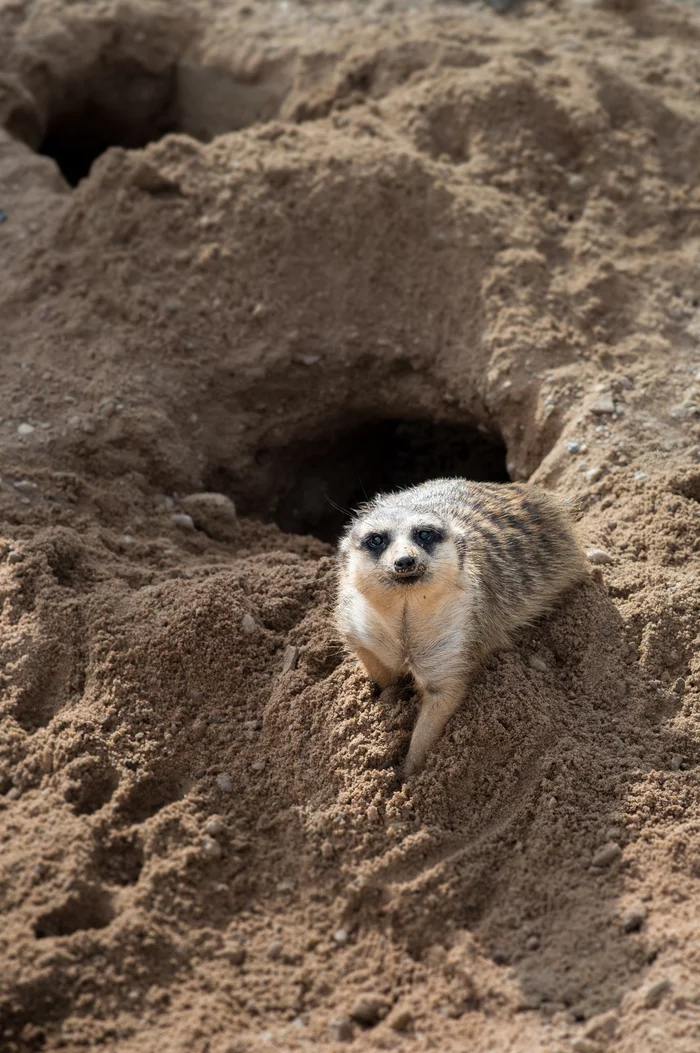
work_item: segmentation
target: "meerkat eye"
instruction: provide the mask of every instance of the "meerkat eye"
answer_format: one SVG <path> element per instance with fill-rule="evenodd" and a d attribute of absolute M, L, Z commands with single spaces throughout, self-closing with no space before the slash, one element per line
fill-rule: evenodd
<path fill-rule="evenodd" d="M 374 534 L 366 539 L 366 545 L 371 549 L 376 550 L 382 547 L 385 541 L 385 536 L 381 534 Z"/>
<path fill-rule="evenodd" d="M 432 541 L 435 535 L 433 531 L 428 529 L 423 529 L 418 531 L 418 539 L 423 542 L 427 542 Z"/>

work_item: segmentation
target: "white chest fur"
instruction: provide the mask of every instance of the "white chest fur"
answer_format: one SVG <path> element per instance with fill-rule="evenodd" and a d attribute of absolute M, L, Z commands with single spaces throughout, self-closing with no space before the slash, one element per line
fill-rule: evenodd
<path fill-rule="evenodd" d="M 351 646 L 366 648 L 385 666 L 396 673 L 411 673 L 419 684 L 430 682 L 447 670 L 454 671 L 463 663 L 470 635 L 470 603 L 467 594 L 453 588 L 442 590 L 413 588 L 407 589 L 399 588 L 368 596 L 353 588 L 348 589 L 343 599 L 343 615 L 344 627 Z"/>

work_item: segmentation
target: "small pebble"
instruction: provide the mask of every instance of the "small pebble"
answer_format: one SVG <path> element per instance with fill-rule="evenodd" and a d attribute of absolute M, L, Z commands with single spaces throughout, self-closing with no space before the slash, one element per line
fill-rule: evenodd
<path fill-rule="evenodd" d="M 671 770 L 676 771 L 680 770 L 684 760 L 683 756 L 679 754 L 675 754 L 671 757 L 669 766 Z"/>
<path fill-rule="evenodd" d="M 619 845 L 611 841 L 602 846 L 593 856 L 591 863 L 592 866 L 599 868 L 607 867 L 617 860 L 620 856 L 622 851 Z"/>
<path fill-rule="evenodd" d="M 645 481 L 648 477 L 647 472 L 639 471 L 634 474 L 635 481 Z"/>
<path fill-rule="evenodd" d="M 587 1020 L 584 1031 L 584 1034 L 587 1039 L 592 1039 L 611 1040 L 616 1034 L 619 1024 L 619 1018 L 616 1012 L 611 1011 L 594 1015 Z"/>
<path fill-rule="evenodd" d="M 611 564 L 613 562 L 613 558 L 606 550 L 595 548 L 586 551 L 586 556 L 589 562 L 595 565 Z"/>
<path fill-rule="evenodd" d="M 19 424 L 17 431 L 20 436 L 28 436 L 34 433 L 35 427 L 28 423 L 24 422 Z"/>
<path fill-rule="evenodd" d="M 183 498 L 180 503 L 183 509 L 192 519 L 195 526 L 213 539 L 224 542 L 234 541 L 239 537 L 240 527 L 235 506 L 232 500 L 223 494 L 215 492 L 204 492 L 189 495 Z"/>
<path fill-rule="evenodd" d="M 248 634 L 253 634 L 256 630 L 256 622 L 249 612 L 242 617 L 241 626 L 242 631 Z"/>
<path fill-rule="evenodd" d="M 580 454 L 581 450 L 581 446 L 580 442 L 571 440 L 567 442 L 567 452 L 572 455 Z"/>
<path fill-rule="evenodd" d="M 673 693 L 679 696 L 683 695 L 685 688 L 685 682 L 684 678 L 680 677 L 674 681 L 672 688 Z"/>
<path fill-rule="evenodd" d="M 215 837 L 225 833 L 226 827 L 222 819 L 218 816 L 214 816 L 207 821 L 204 827 L 205 832 L 210 836 Z"/>
<path fill-rule="evenodd" d="M 206 838 L 202 843 L 201 850 L 206 859 L 216 860 L 220 858 L 222 854 L 222 850 L 220 844 L 216 841 L 210 838 Z"/>
<path fill-rule="evenodd" d="M 272 960 L 276 960 L 280 958 L 283 950 L 283 942 L 276 940 L 269 945 L 267 952 L 268 957 Z"/>
<path fill-rule="evenodd" d="M 217 775 L 216 782 L 219 789 L 226 793 L 231 793 L 233 790 L 233 782 L 231 776 L 225 773 Z"/>
<path fill-rule="evenodd" d="M 608 391 L 600 395 L 600 396 L 591 408 L 591 412 L 595 414 L 615 414 L 615 407 L 612 392 Z"/>
<path fill-rule="evenodd" d="M 639 931 L 641 928 L 646 918 L 646 909 L 641 905 L 632 908 L 623 916 L 621 925 L 623 932 L 628 933 Z"/>
<path fill-rule="evenodd" d="M 253 762 L 250 766 L 253 771 L 259 772 L 264 770 L 266 765 L 266 761 L 256 761 L 258 762 Z"/>
<path fill-rule="evenodd" d="M 282 672 L 284 674 L 295 669 L 297 664 L 299 652 L 298 648 L 292 645 L 288 645 L 286 648 L 283 661 Z"/>
<path fill-rule="evenodd" d="M 348 936 L 348 932 L 343 928 L 339 928 L 333 935 L 333 939 L 337 944 L 342 945 L 347 944 Z"/>
<path fill-rule="evenodd" d="M 548 670 L 548 666 L 542 659 L 535 655 L 530 655 L 528 661 L 531 668 L 535 670 L 543 673 Z"/>
<path fill-rule="evenodd" d="M 331 1041 L 336 1042 L 347 1042 L 352 1040 L 354 1035 L 354 1028 L 351 1020 L 346 1017 L 338 1018 L 332 1021 L 329 1026 L 329 1036 Z"/>
<path fill-rule="evenodd" d="M 9 791 L 5 795 L 6 799 L 12 800 L 16 800 L 20 797 L 21 793 L 18 787 L 11 787 Z"/>
<path fill-rule="evenodd" d="M 540 938 L 536 935 L 531 935 L 526 941 L 525 947 L 529 951 L 535 951 L 539 949 L 540 945 Z"/>
<path fill-rule="evenodd" d="M 392 1029 L 398 1032 L 407 1032 L 413 1027 L 414 1019 L 413 1015 L 408 1009 L 404 1008 L 396 1007 L 388 1019 L 388 1023 Z"/>
<path fill-rule="evenodd" d="M 9 553 L 7 558 L 9 563 L 13 564 L 17 564 L 23 562 L 24 558 L 24 554 L 15 550 L 11 550 Z"/>
<path fill-rule="evenodd" d="M 174 525 L 186 530 L 195 530 L 194 522 L 191 516 L 185 513 L 175 513 L 171 515 L 171 520 Z"/>
<path fill-rule="evenodd" d="M 584 472 L 584 477 L 588 483 L 593 483 L 597 481 L 601 478 L 603 473 L 601 467 L 594 467 L 589 469 Z"/>
<path fill-rule="evenodd" d="M 645 1008 L 650 1009 L 658 1007 L 664 997 L 670 990 L 672 985 L 668 978 L 662 978 L 647 986 L 642 991 L 642 1003 Z"/>

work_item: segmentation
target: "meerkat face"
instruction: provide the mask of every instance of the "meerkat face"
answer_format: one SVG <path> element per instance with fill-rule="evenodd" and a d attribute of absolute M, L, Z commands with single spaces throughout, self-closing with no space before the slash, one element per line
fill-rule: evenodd
<path fill-rule="evenodd" d="M 456 580 L 460 573 L 463 560 L 461 541 L 448 525 L 433 515 L 417 513 L 407 514 L 405 509 L 394 512 L 377 510 L 375 514 L 358 520 L 347 533 L 341 544 L 340 554 L 356 587 L 365 592 L 388 588 L 405 590 L 413 587 L 442 586 Z"/>

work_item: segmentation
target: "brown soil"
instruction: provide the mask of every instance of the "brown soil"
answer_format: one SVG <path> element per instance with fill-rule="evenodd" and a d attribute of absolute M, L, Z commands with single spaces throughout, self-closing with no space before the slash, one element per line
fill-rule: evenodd
<path fill-rule="evenodd" d="M 0 485 L 2 612 L 0 647 L 0 1047 L 4 1053 L 85 1048 L 141 1053 L 246 1053 L 312 1049 L 681 1053 L 700 1049 L 700 286 L 700 17 L 691 5 L 569 2 L 519 5 L 505 15 L 475 5 L 217 0 L 136 4 L 11 0 L 0 8 L 0 256 Z M 502 480 L 507 472 L 580 496 L 587 540 L 612 560 L 483 673 L 422 773 L 397 790 L 393 766 L 407 745 L 414 700 L 392 707 L 379 700 L 331 632 L 332 540 L 347 505 L 375 488 L 452 471 Z M 234 498 L 240 520 L 223 499 L 190 499 L 204 490 Z"/>

